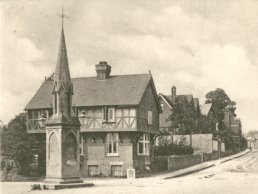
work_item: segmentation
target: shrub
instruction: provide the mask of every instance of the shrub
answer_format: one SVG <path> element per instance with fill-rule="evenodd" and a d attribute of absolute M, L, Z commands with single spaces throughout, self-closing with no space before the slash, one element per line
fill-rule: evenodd
<path fill-rule="evenodd" d="M 156 146 L 154 149 L 154 154 L 157 156 L 165 156 L 176 155 L 180 155 L 193 154 L 193 149 L 191 146 L 183 145 L 171 144 L 173 143 L 169 144 L 167 144 Z"/>

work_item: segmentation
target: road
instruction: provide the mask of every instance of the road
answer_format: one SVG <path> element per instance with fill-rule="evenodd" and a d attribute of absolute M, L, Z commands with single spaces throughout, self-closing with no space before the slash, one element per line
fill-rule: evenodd
<path fill-rule="evenodd" d="M 179 194 L 184 193 L 188 194 L 205 193 L 213 194 L 217 193 L 222 194 L 222 193 L 243 194 L 258 194 L 258 151 L 253 151 L 243 156 L 196 173 L 177 178 L 167 179 L 165 180 L 160 177 L 142 178 L 135 180 L 135 182 L 131 183 L 124 179 L 97 179 L 93 180 L 95 186 L 91 188 L 72 189 L 51 191 L 32 191 L 28 192 L 29 186 L 23 183 L 2 183 L 2 194 L 22 194 L 20 193 L 41 194 L 49 193 L 58 194 L 79 194 L 83 193 L 92 194 L 112 194 L 151 193 Z"/>

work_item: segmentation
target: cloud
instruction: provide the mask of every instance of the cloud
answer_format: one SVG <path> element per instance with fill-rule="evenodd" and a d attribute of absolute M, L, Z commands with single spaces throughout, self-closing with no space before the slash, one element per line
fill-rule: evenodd
<path fill-rule="evenodd" d="M 194 4 L 187 1 L 163 1 L 148 3 L 141 1 L 137 3 L 130 1 L 114 1 L 65 1 L 65 6 L 70 19 L 65 21 L 65 32 L 71 73 L 72 77 L 95 76 L 95 64 L 103 60 L 107 61 L 112 67 L 112 74 L 125 74 L 146 73 L 151 70 L 158 92 L 169 93 L 171 85 L 176 85 L 178 93 L 193 94 L 203 101 L 206 93 L 219 87 L 224 89 L 232 99 L 237 102 L 237 113 L 243 119 L 244 128 L 248 129 L 256 127 L 258 111 L 252 107 L 258 107 L 258 101 L 257 76 L 258 36 L 256 12 L 258 8 L 258 3 L 254 1 L 238 1 L 234 3 L 230 1 L 210 2 L 199 1 Z M 15 114 L 19 110 L 12 104 L 16 101 L 20 111 L 39 87 L 45 76 L 49 75 L 54 70 L 57 54 L 58 44 L 60 33 L 60 21 L 55 15 L 60 12 L 60 2 L 47 1 L 35 3 L 30 1 L 25 1 L 17 4 L 11 3 L 4 9 L 6 18 L 4 25 L 5 26 L 3 44 L 4 56 L 0 56 L 1 64 L 9 64 L 1 67 L 1 84 L 2 94 L 1 99 L 9 99 L 0 104 L 6 110 L 11 107 L 10 111 L 1 111 L 0 118 L 10 118 L 11 114 Z"/>
<path fill-rule="evenodd" d="M 0 103 L 1 108 L 0 113 L 0 118 L 6 122 L 16 114 L 20 113 L 28 102 L 31 96 L 35 93 L 44 77 L 42 77 L 42 73 L 46 75 L 48 74 L 49 70 L 40 63 L 43 57 L 42 53 L 36 46 L 29 38 L 17 35 L 15 32 L 11 31 L 7 22 L 2 25 L 6 27 L 1 29 L 1 54 L 0 58 L 1 68 L 1 79 L 0 86 L 1 84 Z"/>
<path fill-rule="evenodd" d="M 80 59 L 74 62 L 74 63 L 70 65 L 71 76 L 74 77 L 88 77 L 95 76 L 95 65 L 90 65 L 86 63 L 83 59 Z"/>

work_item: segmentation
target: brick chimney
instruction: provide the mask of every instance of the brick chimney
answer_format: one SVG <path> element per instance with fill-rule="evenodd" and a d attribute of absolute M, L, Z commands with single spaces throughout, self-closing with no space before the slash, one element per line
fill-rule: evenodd
<path fill-rule="evenodd" d="M 176 102 L 176 88 L 174 85 L 171 89 L 172 99 L 172 104 L 175 104 Z"/>
<path fill-rule="evenodd" d="M 228 107 L 226 107 L 224 111 L 224 117 L 223 121 L 225 125 L 226 125 L 229 130 L 230 130 L 231 126 L 230 128 L 231 122 L 231 116 L 230 111 Z"/>
<path fill-rule="evenodd" d="M 109 78 L 110 76 L 111 70 L 111 66 L 106 63 L 108 62 L 104 61 L 100 61 L 99 64 L 96 64 L 95 67 L 97 74 L 97 79 L 100 80 L 104 80 Z"/>

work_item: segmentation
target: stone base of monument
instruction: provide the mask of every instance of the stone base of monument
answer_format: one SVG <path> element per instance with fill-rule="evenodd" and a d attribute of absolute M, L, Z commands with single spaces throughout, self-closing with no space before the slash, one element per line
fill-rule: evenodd
<path fill-rule="evenodd" d="M 91 187 L 95 185 L 92 183 L 84 182 L 78 178 L 60 179 L 58 179 L 48 178 L 44 180 L 43 187 L 44 190 L 54 190 L 63 189 L 74 188 Z"/>

